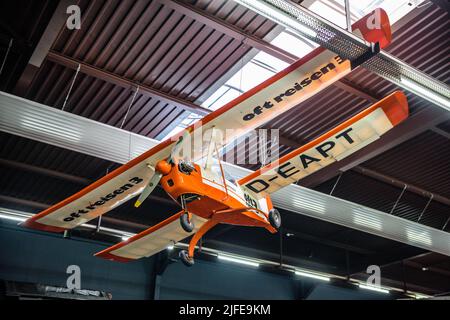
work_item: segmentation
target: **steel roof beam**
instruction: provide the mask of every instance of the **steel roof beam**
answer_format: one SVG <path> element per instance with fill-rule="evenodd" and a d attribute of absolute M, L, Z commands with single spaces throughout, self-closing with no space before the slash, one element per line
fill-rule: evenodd
<path fill-rule="evenodd" d="M 67 18 L 66 9 L 74 2 L 70 0 L 61 0 L 58 5 L 55 11 L 31 56 L 28 63 L 17 82 L 14 91 L 15 94 L 21 95 L 25 95 L 26 91 L 37 73 L 50 49 L 57 37 L 61 29 L 65 24 Z"/>
<path fill-rule="evenodd" d="M 432 201 L 436 201 L 450 207 L 450 199 L 447 198 L 438 194 L 433 193 L 427 190 L 392 177 L 367 168 L 363 166 L 355 166 L 352 170 L 363 175 L 373 178 L 377 180 L 391 185 L 397 187 L 402 188 L 405 186 L 407 186 L 406 192 L 407 191 L 411 192 L 423 197 L 428 197 L 428 198 L 432 197 Z"/>
<path fill-rule="evenodd" d="M 53 170 L 39 167 L 21 162 L 13 161 L 6 159 L 0 159 L 0 165 L 11 168 L 16 169 L 27 171 L 35 173 L 42 175 L 49 176 L 54 178 L 61 179 L 79 184 L 87 185 L 93 182 L 89 179 Z"/>
<path fill-rule="evenodd" d="M 164 1 L 160 1 L 163 5 L 172 9 L 208 26 L 244 44 L 265 52 L 281 60 L 291 64 L 298 59 L 298 57 L 274 45 L 235 26 L 207 12 L 187 3 L 175 0 Z"/>
<path fill-rule="evenodd" d="M 50 205 L 39 202 L 30 200 L 22 199 L 21 199 L 14 197 L 4 195 L 0 195 L 0 202 L 10 203 L 22 206 L 25 206 L 35 208 L 40 210 L 44 210 L 48 208 L 49 206 Z"/>
<path fill-rule="evenodd" d="M 434 127 L 430 129 L 432 130 L 432 131 L 438 134 L 447 139 L 450 139 L 450 133 L 441 129 L 437 127 Z"/>
<path fill-rule="evenodd" d="M 48 60 L 71 69 L 76 70 L 80 64 L 80 72 L 92 77 L 94 77 L 121 87 L 126 89 L 135 90 L 139 85 L 139 93 L 144 94 L 153 98 L 157 98 L 164 102 L 199 115 L 204 116 L 212 112 L 211 110 L 202 107 L 196 104 L 153 88 L 141 83 L 104 70 L 83 62 L 53 51 L 51 51 L 47 56 Z"/>

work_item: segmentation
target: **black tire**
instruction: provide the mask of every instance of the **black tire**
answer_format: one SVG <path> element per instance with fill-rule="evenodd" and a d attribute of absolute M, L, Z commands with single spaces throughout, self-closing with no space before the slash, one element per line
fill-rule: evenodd
<path fill-rule="evenodd" d="M 188 233 L 190 233 L 194 230 L 195 226 L 193 222 L 194 221 L 189 221 L 189 216 L 187 212 L 185 213 L 183 213 L 180 217 L 180 222 L 182 229 Z"/>
<path fill-rule="evenodd" d="M 274 229 L 279 229 L 281 225 L 281 216 L 278 210 L 277 209 L 273 209 L 269 211 L 269 221 L 272 227 L 276 228 Z"/>
<path fill-rule="evenodd" d="M 179 257 L 180 259 L 183 263 L 185 265 L 188 267 L 192 267 L 190 266 L 194 265 L 194 259 L 189 257 L 188 252 L 185 250 L 181 250 L 179 253 Z"/>

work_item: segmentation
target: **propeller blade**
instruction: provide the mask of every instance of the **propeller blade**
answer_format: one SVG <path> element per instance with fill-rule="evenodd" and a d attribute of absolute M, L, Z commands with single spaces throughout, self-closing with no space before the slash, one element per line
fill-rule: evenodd
<path fill-rule="evenodd" d="M 183 147 L 183 142 L 190 138 L 189 137 L 189 132 L 186 130 L 183 134 L 178 140 L 173 148 L 172 148 L 170 156 L 168 160 L 169 163 L 176 163 L 179 159 L 180 154 L 179 154 Z"/>
<path fill-rule="evenodd" d="M 155 173 L 150 180 L 147 186 L 146 186 L 136 202 L 135 201 L 135 206 L 136 208 L 140 206 L 144 201 L 151 193 L 156 187 L 162 177 L 162 174 L 157 172 L 155 172 Z"/>

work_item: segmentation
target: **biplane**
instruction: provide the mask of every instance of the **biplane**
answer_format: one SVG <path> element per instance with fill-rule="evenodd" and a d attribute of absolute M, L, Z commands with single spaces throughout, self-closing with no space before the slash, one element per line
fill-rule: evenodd
<path fill-rule="evenodd" d="M 274 234 L 281 225 L 280 213 L 272 205 L 270 194 L 359 150 L 374 141 L 408 117 L 408 106 L 406 97 L 402 92 L 396 91 L 314 140 L 239 180 L 234 179 L 223 167 L 218 151 L 231 142 L 323 90 L 349 73 L 390 43 L 391 33 L 387 15 L 383 10 L 377 9 L 353 25 L 353 32 L 370 44 L 370 50 L 359 58 L 351 62 L 326 49 L 320 47 L 283 70 L 171 138 L 164 141 L 68 198 L 35 215 L 23 222 L 23 226 L 50 232 L 62 232 L 76 227 L 102 215 L 137 196 L 135 206 L 139 207 L 159 184 L 180 207 L 180 211 L 163 221 L 132 237 L 94 255 L 114 261 L 126 262 L 150 256 L 192 235 L 188 249 L 179 252 L 180 259 L 188 266 L 193 264 L 195 247 L 203 235 L 218 224 L 261 227 Z M 375 18 L 379 23 L 374 24 Z"/>

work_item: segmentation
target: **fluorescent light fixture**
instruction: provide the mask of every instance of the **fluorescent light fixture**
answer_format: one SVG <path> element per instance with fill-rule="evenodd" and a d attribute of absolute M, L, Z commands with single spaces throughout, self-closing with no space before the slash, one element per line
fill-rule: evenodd
<path fill-rule="evenodd" d="M 0 214 L 0 218 L 3 219 L 14 221 L 21 222 L 25 221 L 27 219 L 24 217 L 17 216 L 5 214 Z"/>
<path fill-rule="evenodd" d="M 169 251 L 174 249 L 174 246 L 172 245 L 168 246 L 167 248 Z"/>
<path fill-rule="evenodd" d="M 331 278 L 327 277 L 311 273 L 307 272 L 297 271 L 295 271 L 295 274 L 299 276 L 311 278 L 323 281 L 329 281 L 330 279 Z"/>
<path fill-rule="evenodd" d="M 430 100 L 435 102 L 444 107 L 448 110 L 450 110 L 450 99 L 443 97 L 445 96 L 438 95 L 433 92 L 430 90 L 426 89 L 422 86 L 417 85 L 416 83 L 412 81 L 407 78 L 401 78 L 401 83 L 404 87 L 408 89 L 414 93 L 418 94 Z"/>
<path fill-rule="evenodd" d="M 368 285 L 366 285 L 359 283 L 358 286 L 363 289 L 374 291 L 382 293 L 389 294 L 389 290 L 384 289 L 380 287 Z"/>
<path fill-rule="evenodd" d="M 373 217 L 369 215 L 365 214 L 361 212 L 354 212 L 354 216 L 353 219 L 354 223 L 359 225 L 366 226 L 366 227 L 380 231 L 382 230 L 382 223 L 377 217 Z"/>
<path fill-rule="evenodd" d="M 406 235 L 409 240 L 413 242 L 426 244 L 427 245 L 432 245 L 432 240 L 430 234 L 426 231 L 420 231 L 409 228 L 407 228 L 406 231 Z"/>
<path fill-rule="evenodd" d="M 228 255 L 218 254 L 218 259 L 221 260 L 232 262 L 240 264 L 247 265 L 255 267 L 259 267 L 259 263 L 254 262 L 246 259 L 238 258 L 233 257 Z"/>

